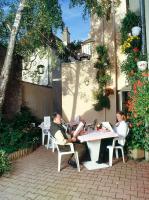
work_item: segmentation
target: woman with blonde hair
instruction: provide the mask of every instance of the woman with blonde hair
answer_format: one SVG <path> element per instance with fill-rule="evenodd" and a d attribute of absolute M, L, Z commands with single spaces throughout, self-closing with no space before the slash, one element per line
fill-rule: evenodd
<path fill-rule="evenodd" d="M 120 111 L 116 113 L 117 122 L 114 127 L 115 132 L 117 133 L 119 137 L 118 142 L 118 144 L 122 145 L 123 147 L 125 143 L 125 139 L 128 133 L 129 128 L 128 127 L 128 123 L 126 121 L 126 117 L 124 113 L 125 112 Z"/>
<path fill-rule="evenodd" d="M 125 112 L 119 111 L 116 114 L 117 122 L 113 128 L 116 133 L 117 133 L 119 138 L 115 145 L 120 145 L 124 146 L 125 142 L 125 139 L 127 135 L 129 130 L 128 125 L 126 121 L 126 117 L 124 113 Z M 101 146 L 99 156 L 97 163 L 101 163 L 108 162 L 108 157 L 109 159 L 108 152 L 107 146 L 109 145 L 112 145 L 113 139 L 109 138 L 107 139 L 103 139 L 101 142 Z"/>

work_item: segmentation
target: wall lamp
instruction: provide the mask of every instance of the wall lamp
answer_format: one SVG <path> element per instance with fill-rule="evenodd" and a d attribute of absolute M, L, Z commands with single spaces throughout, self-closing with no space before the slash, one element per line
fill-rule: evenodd
<path fill-rule="evenodd" d="M 38 65 L 37 68 L 38 74 L 43 74 L 44 72 L 44 66 L 42 65 Z"/>
<path fill-rule="evenodd" d="M 89 79 L 87 77 L 84 81 L 85 85 L 88 86 L 89 84 Z"/>

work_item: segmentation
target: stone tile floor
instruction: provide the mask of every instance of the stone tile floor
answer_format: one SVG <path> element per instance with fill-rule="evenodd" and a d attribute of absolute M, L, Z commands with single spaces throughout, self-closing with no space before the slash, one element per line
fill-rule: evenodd
<path fill-rule="evenodd" d="M 83 166 L 81 166 L 81 171 L 80 173 L 75 169 L 68 166 L 66 158 L 63 159 L 62 166 L 63 168 L 61 172 L 57 173 L 57 152 L 53 153 L 49 150 L 51 149 L 47 150 L 43 147 L 39 147 L 36 151 L 26 156 L 13 162 L 13 169 L 9 176 L 4 176 L 0 178 L 0 200 L 112 200 L 116 199 L 120 200 L 124 199 L 129 200 L 149 200 L 149 163 L 145 162 L 140 162 L 129 160 L 124 165 L 121 160 L 114 163 L 114 164 L 111 168 L 101 169 L 89 171 Z"/>

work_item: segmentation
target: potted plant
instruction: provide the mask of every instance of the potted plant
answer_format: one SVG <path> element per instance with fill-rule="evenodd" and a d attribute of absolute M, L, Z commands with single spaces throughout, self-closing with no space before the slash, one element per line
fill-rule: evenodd
<path fill-rule="evenodd" d="M 128 55 L 127 56 L 126 60 L 123 61 L 121 65 L 121 69 L 123 73 L 124 72 L 126 75 L 130 76 L 133 76 L 134 74 L 137 70 L 137 60 L 134 58 L 138 57 L 136 55 L 138 54 L 134 53 L 132 53 Z"/>
<path fill-rule="evenodd" d="M 113 95 L 114 95 L 114 90 L 111 88 L 106 88 L 105 90 L 105 94 L 106 96 Z"/>
<path fill-rule="evenodd" d="M 122 52 L 127 54 L 133 52 L 138 52 L 140 50 L 141 46 L 141 38 L 138 36 L 133 36 L 129 35 L 127 39 L 128 40 L 125 40 L 121 47 Z"/>
<path fill-rule="evenodd" d="M 133 112 L 130 117 L 130 119 L 131 123 L 129 124 L 130 128 L 129 140 L 127 142 L 128 147 L 129 151 L 129 156 L 134 159 L 143 159 L 145 155 L 144 152 L 144 139 L 145 131 L 144 124 L 142 122 L 142 118 L 137 116 L 137 115 L 134 116 Z"/>
<path fill-rule="evenodd" d="M 148 62 L 146 61 L 138 61 L 137 64 L 139 70 L 142 71 L 146 70 Z"/>
<path fill-rule="evenodd" d="M 141 28 L 138 26 L 134 26 L 132 29 L 132 35 L 135 36 L 139 36 L 141 32 Z"/>
<path fill-rule="evenodd" d="M 140 25 L 140 17 L 135 14 L 134 12 L 128 11 L 123 19 L 121 23 L 121 27 L 120 31 L 121 35 L 121 44 L 125 43 L 123 42 L 127 40 L 128 35 L 131 31 L 132 27 L 137 26 L 139 23 Z"/>

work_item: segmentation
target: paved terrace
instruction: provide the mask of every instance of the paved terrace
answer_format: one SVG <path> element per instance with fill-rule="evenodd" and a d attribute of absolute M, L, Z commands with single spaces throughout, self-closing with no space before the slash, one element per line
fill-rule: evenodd
<path fill-rule="evenodd" d="M 72 168 L 68 165 L 65 159 L 62 164 L 64 168 L 59 174 L 57 171 L 57 153 L 52 153 L 51 150 L 47 150 L 42 146 L 35 151 L 27 156 L 20 159 L 14 161 L 14 167 L 12 173 L 7 177 L 0 177 L 0 200 L 111 200 L 115 199 L 122 200 L 120 199 L 135 200 L 145 200 L 149 199 L 149 163 L 145 162 L 138 162 L 130 160 L 125 164 L 120 161 L 114 164 L 112 168 L 101 169 L 97 170 L 89 171 L 81 165 L 81 173 L 77 172 L 77 170 Z"/>

